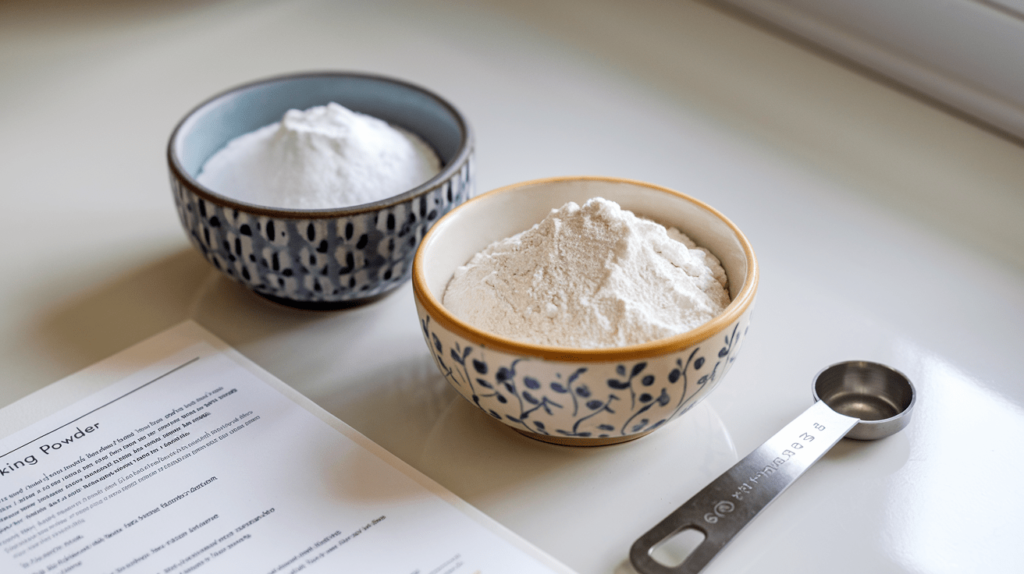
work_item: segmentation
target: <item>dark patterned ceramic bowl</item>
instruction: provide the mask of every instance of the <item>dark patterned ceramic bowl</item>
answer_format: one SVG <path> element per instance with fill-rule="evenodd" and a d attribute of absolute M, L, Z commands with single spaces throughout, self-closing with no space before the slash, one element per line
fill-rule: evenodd
<path fill-rule="evenodd" d="M 171 185 L 180 220 L 193 245 L 218 269 L 259 294 L 282 303 L 307 308 L 338 308 L 374 300 L 399 286 L 410 277 L 413 256 L 426 231 L 449 210 L 466 200 L 473 191 L 473 139 L 468 123 L 452 105 L 431 92 L 395 79 L 348 73 L 312 73 L 266 79 L 245 85 L 213 97 L 189 113 L 172 133 L 168 149 Z M 196 177 L 205 161 L 231 139 L 277 121 L 290 109 L 303 109 L 335 102 L 356 111 L 375 116 L 418 135 L 437 152 L 443 167 L 439 174 L 417 187 L 379 202 L 335 209 L 309 210 L 270 208 L 230 199 L 196 182 Z"/>
<path fill-rule="evenodd" d="M 612 444 L 641 437 L 688 411 L 720 383 L 737 357 L 747 333 L 758 282 L 758 266 L 749 242 L 735 225 L 711 207 L 682 193 L 640 182 L 605 178 L 557 178 L 513 185 L 479 196 L 447 214 L 426 236 L 417 253 L 413 268 L 413 287 L 423 335 L 436 364 L 451 385 L 471 403 L 499 421 L 531 437 L 553 443 L 586 446 Z M 571 201 L 581 204 L 594 196 L 609 199 L 641 216 L 678 228 L 720 258 L 729 280 L 730 303 L 722 314 L 694 330 L 679 335 L 632 346 L 606 349 L 583 349 L 527 344 L 480 330 L 453 316 L 441 303 L 443 293 L 456 268 L 492 242 L 521 232 L 544 218 L 550 210 Z"/>

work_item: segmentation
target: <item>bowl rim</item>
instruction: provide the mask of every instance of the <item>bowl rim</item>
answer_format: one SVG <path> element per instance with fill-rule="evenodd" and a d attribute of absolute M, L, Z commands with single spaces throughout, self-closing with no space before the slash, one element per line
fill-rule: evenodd
<path fill-rule="evenodd" d="M 754 301 L 759 279 L 759 269 L 753 249 L 745 236 L 735 224 L 716 209 L 701 201 L 670 188 L 632 179 L 598 176 L 566 176 L 537 179 L 504 186 L 475 197 L 453 209 L 434 224 L 421 241 L 413 261 L 412 282 L 415 299 L 434 320 L 447 330 L 490 349 L 515 355 L 536 357 L 546 360 L 565 362 L 606 362 L 652 358 L 685 349 L 711 337 L 739 319 L 748 309 Z M 741 245 L 747 261 L 747 273 L 741 289 L 722 313 L 697 328 L 676 335 L 639 344 L 620 347 L 591 349 L 533 344 L 504 337 L 479 329 L 459 319 L 446 309 L 427 287 L 425 272 L 425 252 L 436 232 L 444 227 L 443 222 L 458 211 L 476 202 L 526 187 L 557 184 L 578 181 L 597 181 L 642 186 L 672 195 L 701 207 L 720 219 L 733 231 Z"/>
<path fill-rule="evenodd" d="M 402 203 L 436 189 L 448 181 L 463 168 L 472 154 L 474 143 L 474 134 L 467 120 L 455 106 L 432 91 L 407 81 L 381 75 L 358 72 L 338 71 L 307 71 L 266 77 L 240 84 L 215 94 L 192 108 L 177 124 L 172 132 L 167 145 L 167 160 L 173 176 L 191 192 L 207 201 L 247 213 L 289 219 L 310 219 L 344 217 L 372 212 Z M 314 77 L 360 78 L 403 86 L 426 95 L 451 112 L 463 134 L 456 154 L 436 175 L 410 190 L 375 202 L 337 208 L 305 209 L 270 207 L 242 201 L 225 196 L 202 185 L 183 168 L 175 150 L 175 143 L 182 134 L 182 128 L 198 111 L 227 96 L 270 83 L 289 81 Z"/>

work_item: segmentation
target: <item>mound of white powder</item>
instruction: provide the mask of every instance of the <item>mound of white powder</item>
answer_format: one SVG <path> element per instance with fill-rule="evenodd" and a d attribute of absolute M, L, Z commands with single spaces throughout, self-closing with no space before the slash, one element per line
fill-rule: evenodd
<path fill-rule="evenodd" d="M 722 312 L 729 303 L 726 274 L 717 258 L 677 230 L 642 219 L 609 200 L 593 198 L 581 206 L 571 202 L 551 212 L 543 221 L 512 237 L 495 242 L 457 269 L 443 296 L 443 303 L 454 315 L 476 327 L 509 338 L 536 344 L 584 348 L 604 348 L 637 344 L 682 333 L 703 324 Z"/>
<path fill-rule="evenodd" d="M 440 161 L 432 149 L 418 137 L 376 118 L 350 110 L 335 103 L 303 110 L 289 110 L 280 121 L 235 138 L 206 161 L 197 179 L 200 183 L 221 194 L 245 202 L 271 207 L 306 209 L 338 208 L 378 201 L 407 191 L 425 182 L 440 171 Z"/>

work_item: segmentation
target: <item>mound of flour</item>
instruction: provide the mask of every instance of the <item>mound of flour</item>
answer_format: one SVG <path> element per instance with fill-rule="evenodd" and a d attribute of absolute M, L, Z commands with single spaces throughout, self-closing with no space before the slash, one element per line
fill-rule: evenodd
<path fill-rule="evenodd" d="M 638 217 L 611 201 L 595 197 L 581 206 L 571 202 L 551 212 L 543 221 L 512 237 L 491 244 L 456 271 L 443 296 L 443 304 L 457 317 L 479 328 L 509 338 L 537 344 L 584 348 L 604 348 L 637 344 L 682 333 L 701 325 L 722 312 L 729 303 L 726 275 L 718 259 L 678 231 Z"/>
<path fill-rule="evenodd" d="M 338 208 L 378 201 L 407 191 L 425 182 L 440 171 L 440 162 L 433 150 L 416 136 L 376 118 L 350 110 L 335 103 L 303 110 L 287 111 L 281 121 L 235 138 L 205 163 L 197 179 L 200 183 L 221 194 L 245 202 L 271 207 L 306 209 Z"/>

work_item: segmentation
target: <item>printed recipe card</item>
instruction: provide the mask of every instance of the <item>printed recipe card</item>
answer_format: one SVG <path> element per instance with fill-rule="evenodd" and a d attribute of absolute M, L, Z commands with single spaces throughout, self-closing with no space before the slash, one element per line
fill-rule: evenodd
<path fill-rule="evenodd" d="M 12 420 L 45 409 L 49 398 L 95 392 L 0 440 L 0 572 L 41 574 L 78 572 L 107 574 L 278 573 L 514 574 L 570 571 L 358 433 L 190 321 L 186 322 L 0 411 L 0 420 Z"/>

